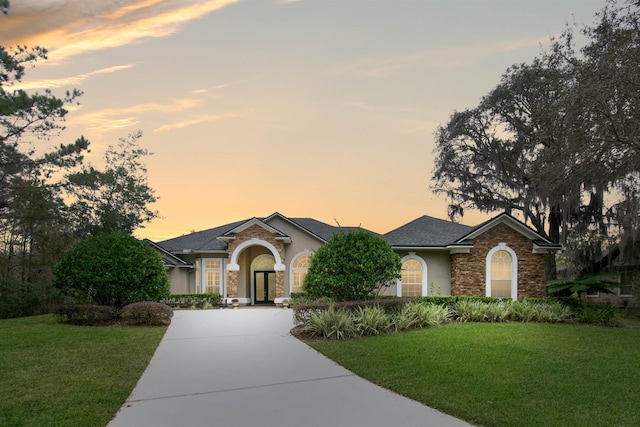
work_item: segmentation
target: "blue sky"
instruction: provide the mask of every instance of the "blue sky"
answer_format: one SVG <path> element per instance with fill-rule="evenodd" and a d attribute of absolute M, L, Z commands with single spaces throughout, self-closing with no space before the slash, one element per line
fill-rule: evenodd
<path fill-rule="evenodd" d="M 108 1 L 84 0 L 12 0 L 9 16 L 0 18 L 0 39 L 6 47 L 18 44 L 39 45 L 49 49 L 49 60 L 28 71 L 22 85 L 32 91 L 50 88 L 56 95 L 75 87 L 83 91 L 80 106 L 71 109 L 65 133 L 51 143 L 68 142 L 83 134 L 93 145 L 87 160 L 99 165 L 105 148 L 128 134 L 142 129 L 141 145 L 155 154 L 146 160 L 149 182 L 161 199 L 154 206 L 163 216 L 135 234 L 159 240 L 245 218 L 279 212 L 290 217 L 312 217 L 330 223 L 357 225 L 383 233 L 425 214 L 445 219 L 447 200 L 433 196 L 429 190 L 433 153 L 433 134 L 438 125 L 444 124 L 453 111 L 472 107 L 498 83 L 501 75 L 511 64 L 531 61 L 568 23 L 589 24 L 605 1 L 579 0 L 416 0 L 412 1 L 322 0 L 279 1 L 275 0 L 204 1 L 152 0 Z M 473 225 L 486 217 L 469 211 L 462 221 Z"/>

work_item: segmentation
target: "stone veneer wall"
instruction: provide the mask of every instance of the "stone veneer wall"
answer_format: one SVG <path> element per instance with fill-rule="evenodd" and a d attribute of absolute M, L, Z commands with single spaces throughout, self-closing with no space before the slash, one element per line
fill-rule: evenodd
<path fill-rule="evenodd" d="M 229 262 L 234 251 L 239 245 L 248 240 L 255 238 L 271 243 L 276 249 L 281 257 L 282 263 L 286 265 L 284 243 L 276 240 L 273 234 L 267 230 L 257 225 L 254 225 L 236 234 L 236 238 L 228 243 L 228 258 Z M 227 271 L 227 296 L 234 299 L 238 294 L 238 272 L 234 271 Z M 284 271 L 276 271 L 276 297 L 284 297 Z"/>
<path fill-rule="evenodd" d="M 451 295 L 486 296 L 486 257 L 489 251 L 500 243 L 504 243 L 515 252 L 518 260 L 517 270 L 518 274 L 518 297 L 540 298 L 545 296 L 545 254 L 533 254 L 533 242 L 507 225 L 499 224 L 474 239 L 472 248 L 468 254 L 453 254 L 451 262 Z"/>

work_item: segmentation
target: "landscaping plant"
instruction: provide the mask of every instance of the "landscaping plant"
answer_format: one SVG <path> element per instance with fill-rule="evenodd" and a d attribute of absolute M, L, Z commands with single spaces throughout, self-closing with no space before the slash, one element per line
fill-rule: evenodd
<path fill-rule="evenodd" d="M 304 288 L 307 294 L 312 297 L 328 297 L 336 301 L 345 301 L 365 299 L 376 297 L 382 288 L 387 287 L 395 280 L 400 278 L 401 262 L 399 255 L 394 252 L 390 244 L 382 236 L 360 229 L 347 232 L 341 232 L 333 235 L 331 239 L 317 250 L 311 259 L 311 263 L 304 281 Z"/>
<path fill-rule="evenodd" d="M 394 316 L 394 322 L 396 331 L 400 331 L 415 328 L 421 328 L 431 326 L 436 326 L 444 323 L 448 321 L 452 314 L 448 306 L 417 302 L 410 302 L 405 305 L 401 311 Z"/>
<path fill-rule="evenodd" d="M 328 309 L 317 313 L 313 313 L 305 324 L 304 329 L 314 335 L 319 335 L 325 338 L 342 339 L 356 336 L 357 330 L 352 317 L 345 309 L 335 309 L 332 304 Z"/>
<path fill-rule="evenodd" d="M 120 314 L 120 318 L 130 325 L 163 326 L 167 326 L 171 323 L 171 319 L 173 315 L 173 309 L 167 305 L 160 303 L 148 301 L 129 304 L 121 309 Z"/>
<path fill-rule="evenodd" d="M 367 306 L 365 307 L 357 307 L 355 311 L 352 315 L 356 329 L 360 335 L 376 335 L 388 331 L 392 325 L 392 321 L 391 316 L 386 313 L 380 306 Z"/>
<path fill-rule="evenodd" d="M 160 255 L 147 244 L 131 236 L 120 233 L 111 233 L 93 236 L 81 241 L 65 254 L 55 268 L 54 285 L 79 302 L 111 306 L 117 309 L 134 302 L 145 301 L 156 301 L 169 295 L 170 284 Z"/>

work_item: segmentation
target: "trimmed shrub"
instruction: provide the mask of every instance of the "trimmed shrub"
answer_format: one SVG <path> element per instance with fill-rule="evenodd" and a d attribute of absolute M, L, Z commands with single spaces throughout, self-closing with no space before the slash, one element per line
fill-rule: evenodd
<path fill-rule="evenodd" d="M 446 305 L 452 308 L 459 302 L 464 301 L 474 301 L 481 302 L 487 304 L 492 304 L 501 302 L 505 301 L 508 302 L 512 300 L 509 298 L 488 297 L 472 296 L 449 296 L 437 295 L 435 296 L 426 296 L 416 297 L 415 300 L 419 302 L 429 303 L 436 305 Z"/>
<path fill-rule="evenodd" d="M 136 302 L 123 307 L 120 313 L 120 318 L 129 324 L 136 325 L 159 326 L 170 325 L 173 314 L 173 309 L 165 304 L 154 302 Z"/>
<path fill-rule="evenodd" d="M 336 310 L 332 304 L 326 310 L 311 314 L 309 320 L 305 323 L 304 330 L 310 332 L 314 335 L 319 335 L 325 338 L 332 339 L 342 339 L 355 336 L 357 331 L 350 313 L 343 309 Z"/>
<path fill-rule="evenodd" d="M 79 301 L 112 306 L 118 309 L 130 303 L 141 301 L 156 301 L 169 295 L 169 281 L 160 255 L 147 244 L 131 236 L 119 233 L 96 235 L 80 242 L 63 255 L 55 270 L 54 285 Z"/>
<path fill-rule="evenodd" d="M 68 305 L 61 305 L 56 308 L 55 312 L 58 316 L 60 322 L 68 324 L 89 326 L 90 325 L 102 325 L 107 324 L 117 317 L 116 311 L 112 306 L 90 305 L 70 304 Z"/>
<path fill-rule="evenodd" d="M 168 297 L 160 299 L 158 302 L 165 304 L 173 308 L 197 308 L 201 309 L 205 308 L 215 308 L 219 307 L 222 301 L 222 298 L 220 294 L 208 293 L 204 293 L 200 294 L 175 294 Z"/>
<path fill-rule="evenodd" d="M 360 335 L 375 335 L 386 332 L 389 330 L 392 325 L 391 316 L 386 313 L 380 306 L 368 306 L 366 307 L 357 307 L 355 311 L 352 315 L 356 329 Z"/>
<path fill-rule="evenodd" d="M 392 247 L 382 236 L 359 229 L 346 232 L 341 232 L 333 235 L 331 239 L 317 250 L 311 259 L 311 263 L 304 281 L 304 290 L 311 297 L 329 297 L 336 301 L 350 301 L 377 297 L 382 288 L 387 287 L 396 279 L 400 278 L 401 262 L 399 255 L 394 252 Z"/>

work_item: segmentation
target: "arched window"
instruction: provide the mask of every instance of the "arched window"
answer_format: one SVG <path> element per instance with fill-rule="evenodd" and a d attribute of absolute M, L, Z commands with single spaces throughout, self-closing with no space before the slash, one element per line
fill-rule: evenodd
<path fill-rule="evenodd" d="M 402 265 L 399 296 L 419 296 L 426 295 L 426 290 L 423 285 L 425 265 L 416 258 L 414 257 L 411 257 L 403 259 Z"/>
<path fill-rule="evenodd" d="M 486 296 L 517 299 L 517 259 L 515 253 L 507 246 L 503 242 L 499 246 L 494 248 L 488 253 L 486 261 L 487 265 L 486 292 Z"/>
<path fill-rule="evenodd" d="M 292 283 L 291 288 L 291 292 L 297 293 L 299 292 L 303 292 L 303 287 L 304 279 L 308 271 L 312 255 L 311 253 L 303 253 L 294 259 L 291 270 L 292 271 L 291 276 Z"/>
<path fill-rule="evenodd" d="M 251 262 L 251 270 L 274 270 L 275 258 L 270 254 L 263 254 L 258 256 Z"/>

